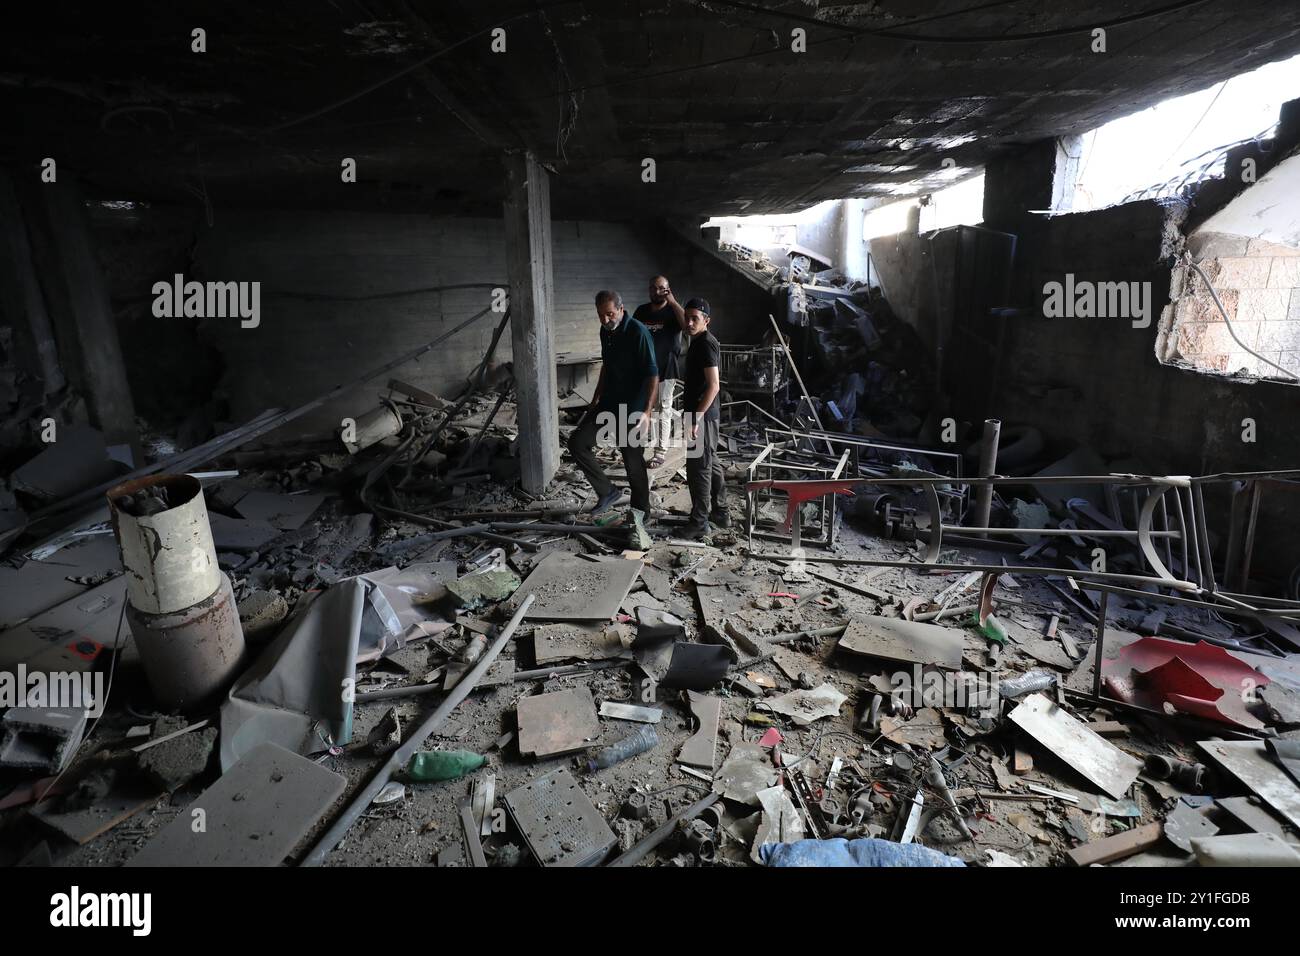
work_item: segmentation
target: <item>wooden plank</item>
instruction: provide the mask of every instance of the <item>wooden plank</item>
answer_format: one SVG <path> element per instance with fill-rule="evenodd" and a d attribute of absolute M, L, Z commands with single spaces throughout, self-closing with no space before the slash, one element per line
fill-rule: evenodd
<path fill-rule="evenodd" d="M 1300 789 L 1281 767 L 1274 762 L 1267 752 L 1265 743 L 1259 740 L 1241 741 L 1210 740 L 1197 742 L 1199 746 L 1227 771 L 1237 778 L 1265 802 L 1289 820 L 1293 826 L 1300 828 Z"/>
<path fill-rule="evenodd" d="M 1138 827 L 1120 834 L 1087 843 L 1068 851 L 1066 857 L 1077 866 L 1088 866 L 1098 864 L 1104 864 L 1127 857 L 1151 848 L 1161 841 L 1163 829 L 1161 823 L 1157 822 Z"/>
<path fill-rule="evenodd" d="M 45 825 L 80 845 L 85 845 L 160 799 L 163 793 L 153 788 L 136 785 L 116 788 L 87 809 L 59 813 L 53 808 L 57 801 L 52 800 L 31 811 L 31 815 Z"/>
<path fill-rule="evenodd" d="M 1142 765 L 1138 760 L 1089 730 L 1086 725 L 1041 694 L 1034 694 L 1029 696 L 1009 714 L 1009 719 L 1057 757 L 1070 766 L 1101 790 L 1116 799 L 1121 799 L 1137 777 Z"/>

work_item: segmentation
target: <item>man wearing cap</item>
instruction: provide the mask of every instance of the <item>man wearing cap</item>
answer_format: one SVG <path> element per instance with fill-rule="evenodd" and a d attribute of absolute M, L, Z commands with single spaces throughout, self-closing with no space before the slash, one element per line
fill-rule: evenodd
<path fill-rule="evenodd" d="M 683 422 L 687 441 L 687 477 L 692 506 L 690 520 L 683 533 L 687 537 L 701 538 L 710 531 L 710 521 L 722 528 L 731 526 L 727 509 L 724 469 L 717 451 L 720 436 L 719 373 L 720 345 L 708 329 L 711 320 L 709 303 L 703 298 L 692 298 L 685 305 L 684 318 L 690 341 L 684 364 Z"/>
<path fill-rule="evenodd" d="M 676 421 L 675 402 L 680 376 L 680 364 L 686 348 L 684 310 L 673 294 L 667 276 L 657 275 L 651 278 L 649 286 L 650 301 L 638 307 L 632 316 L 648 327 L 652 337 L 659 374 L 659 387 L 654 409 L 657 440 L 650 468 L 654 469 L 664 465 Z"/>
<path fill-rule="evenodd" d="M 602 365 L 591 407 L 569 440 L 569 450 L 575 462 L 591 484 L 598 497 L 593 514 L 607 511 L 619 497 L 619 492 L 601 468 L 594 451 L 599 436 L 609 438 L 618 446 L 627 472 L 633 521 L 629 532 L 630 544 L 636 548 L 648 548 L 651 543 L 644 523 L 649 513 L 649 482 L 644 453 L 645 445 L 650 442 L 648 409 L 657 388 L 658 370 L 650 334 L 644 325 L 628 314 L 617 292 L 603 290 L 594 297 L 600 326 Z"/>

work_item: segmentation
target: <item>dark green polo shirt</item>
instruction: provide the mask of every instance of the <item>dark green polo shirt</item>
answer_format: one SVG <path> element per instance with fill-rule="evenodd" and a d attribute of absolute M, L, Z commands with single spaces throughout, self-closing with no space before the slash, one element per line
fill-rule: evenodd
<path fill-rule="evenodd" d="M 599 405 L 600 410 L 616 411 L 620 405 L 627 405 L 627 411 L 644 411 L 648 402 L 647 379 L 659 375 L 653 343 L 648 328 L 625 311 L 622 320 L 612 332 L 601 326 L 600 338 L 604 377 L 603 391 Z"/>

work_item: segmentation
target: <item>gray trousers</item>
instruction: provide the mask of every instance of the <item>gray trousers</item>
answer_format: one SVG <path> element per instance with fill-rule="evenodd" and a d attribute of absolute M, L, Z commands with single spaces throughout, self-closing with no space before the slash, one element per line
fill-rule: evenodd
<path fill-rule="evenodd" d="M 726 492 L 724 470 L 718 451 L 720 424 L 719 420 L 700 419 L 697 439 L 693 443 L 688 440 L 686 468 L 691 501 L 691 521 L 701 524 L 707 520 L 711 512 L 726 511 Z"/>

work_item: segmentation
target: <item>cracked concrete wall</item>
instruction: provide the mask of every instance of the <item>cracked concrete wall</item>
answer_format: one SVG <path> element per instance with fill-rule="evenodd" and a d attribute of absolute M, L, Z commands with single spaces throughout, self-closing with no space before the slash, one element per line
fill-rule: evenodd
<path fill-rule="evenodd" d="M 163 206 L 99 214 L 99 254 L 108 264 L 135 390 L 150 394 L 151 423 L 168 426 L 217 393 L 229 400 L 229 421 L 241 422 L 269 407 L 292 407 L 432 339 L 490 303 L 490 288 L 390 296 L 386 293 L 506 279 L 503 223 L 499 219 L 326 211 L 218 210 L 212 226 Z M 763 332 L 771 305 L 761 291 L 714 259 L 694 249 L 659 224 L 568 220 L 553 222 L 556 352 L 562 368 L 577 371 L 579 382 L 600 352 L 593 296 L 601 288 L 618 289 L 630 310 L 646 300 L 649 276 L 666 271 L 680 299 L 698 294 L 711 300 L 715 333 L 724 340 L 744 341 Z M 261 281 L 261 318 L 257 328 L 242 328 L 238 319 L 158 319 L 151 314 L 152 284 L 178 273 L 199 281 Z M 420 360 L 393 371 L 390 375 L 436 392 L 457 390 L 485 352 L 499 316 L 488 314 Z M 337 426 L 339 418 L 368 409 L 388 378 L 332 403 L 291 425 L 295 435 Z M 498 358 L 510 360 L 509 335 L 498 345 Z"/>

